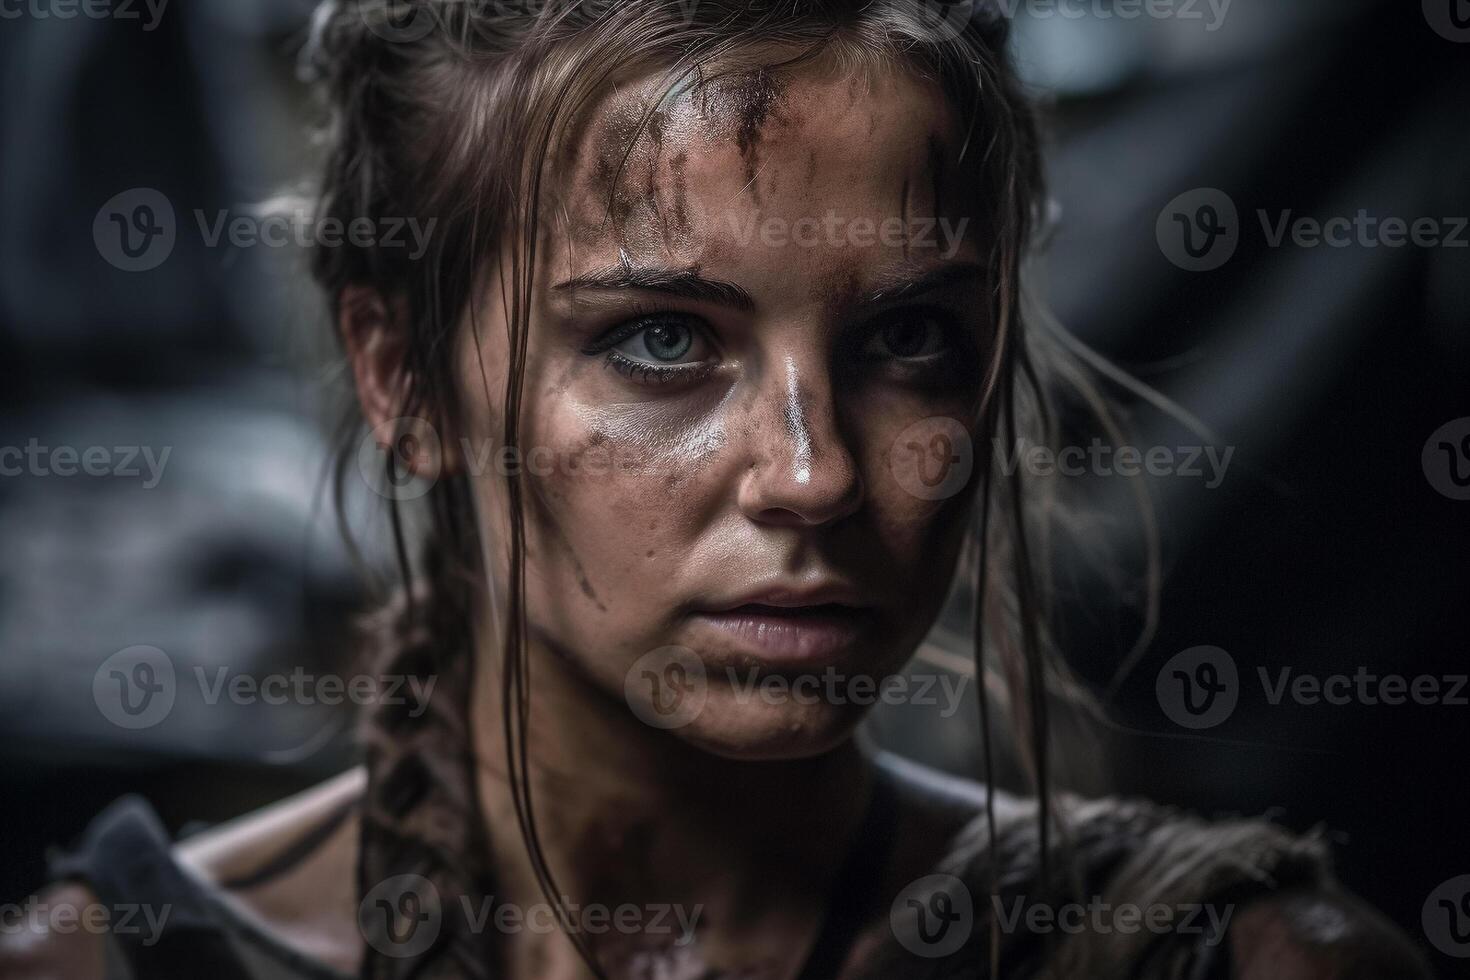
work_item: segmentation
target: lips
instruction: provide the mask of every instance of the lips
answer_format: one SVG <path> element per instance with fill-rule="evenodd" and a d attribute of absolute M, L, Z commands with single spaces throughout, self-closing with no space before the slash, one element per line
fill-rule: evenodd
<path fill-rule="evenodd" d="M 752 597 L 718 604 L 696 612 L 694 619 L 740 651 L 767 662 L 806 666 L 836 662 L 873 626 L 873 609 L 856 603 L 853 590 L 833 585 L 812 588 L 783 588 L 763 590 Z"/>

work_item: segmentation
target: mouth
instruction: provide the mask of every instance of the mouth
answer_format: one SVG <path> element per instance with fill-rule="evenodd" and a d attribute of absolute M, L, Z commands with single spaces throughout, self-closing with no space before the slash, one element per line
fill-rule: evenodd
<path fill-rule="evenodd" d="M 696 612 L 694 619 L 719 634 L 738 649 L 763 661 L 801 666 L 811 666 L 838 661 L 871 628 L 875 617 L 873 608 L 855 603 L 850 594 L 824 591 L 766 593 L 752 599 Z"/>

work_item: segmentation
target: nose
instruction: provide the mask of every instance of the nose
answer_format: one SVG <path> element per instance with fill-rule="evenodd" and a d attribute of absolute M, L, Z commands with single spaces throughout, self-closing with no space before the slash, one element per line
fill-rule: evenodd
<path fill-rule="evenodd" d="M 857 511 L 865 494 L 859 468 L 839 429 L 832 388 L 825 371 L 800 370 L 794 358 L 787 357 L 760 393 L 757 414 L 766 424 L 750 426 L 750 460 L 739 487 L 738 500 L 741 511 L 755 522 L 783 526 L 815 526 L 833 523 Z"/>

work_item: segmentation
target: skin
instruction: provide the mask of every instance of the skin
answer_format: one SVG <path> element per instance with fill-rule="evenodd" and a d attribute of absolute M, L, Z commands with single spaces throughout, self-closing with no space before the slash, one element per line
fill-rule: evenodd
<path fill-rule="evenodd" d="M 886 324 L 927 324 L 912 290 L 899 303 L 873 303 L 872 294 L 978 261 L 975 241 L 945 256 L 911 242 L 791 245 L 741 240 L 737 229 L 768 218 L 966 216 L 965 185 L 945 147 L 955 145 L 954 125 L 935 90 L 895 72 L 838 80 L 809 67 L 782 81 L 732 83 L 662 104 L 658 122 L 623 161 L 631 124 L 658 101 L 657 80 L 630 80 L 596 107 L 576 143 L 559 149 L 565 192 L 546 215 L 527 369 L 524 446 L 541 448 L 556 464 L 527 478 L 527 586 L 534 786 L 540 837 L 562 892 L 582 903 L 701 906 L 696 944 L 648 934 L 597 936 L 596 954 L 612 975 L 700 976 L 707 970 L 770 978 L 794 976 L 815 934 L 833 876 L 849 848 L 873 775 L 850 739 L 862 709 L 828 702 L 741 701 L 725 668 L 792 676 L 812 667 L 770 662 L 700 619 L 699 610 L 759 588 L 837 582 L 865 612 L 862 636 L 823 659 L 845 673 L 884 677 L 900 669 L 933 621 L 953 574 L 969 494 L 932 502 L 907 491 L 891 466 L 905 428 L 925 418 L 973 419 L 988 332 L 978 283 L 962 276 L 924 295 L 924 305 L 947 311 L 944 355 L 919 366 L 872 342 Z M 1239 977 L 1343 977 L 1370 952 L 1392 977 L 1421 975 L 1381 917 L 1340 896 L 1301 896 L 1244 909 L 1230 933 Z M 290 943 L 349 971 L 358 965 L 352 820 L 284 878 L 235 898 Z M 500 899 L 528 906 L 541 900 L 515 828 L 500 739 L 501 687 L 493 610 L 488 602 L 477 627 L 482 651 L 471 717 Z M 418 465 L 468 468 L 501 431 L 505 307 L 492 275 L 478 331 L 465 327 L 459 357 L 463 418 L 441 457 Z M 361 785 L 356 778 L 199 840 L 180 853 L 199 874 L 217 881 L 272 855 Z M 903 785 L 892 857 L 874 872 L 888 896 L 930 869 L 982 799 L 973 785 L 929 795 Z M 343 328 L 368 423 L 395 418 L 403 380 L 390 302 L 363 287 L 343 296 Z M 697 655 L 708 679 L 704 708 L 679 728 L 652 727 L 630 709 L 624 683 L 644 655 L 675 644 Z M 700 328 L 685 374 L 646 384 L 644 369 L 620 372 L 597 341 L 653 308 Z M 6 937 L 0 977 L 101 976 L 100 936 Z M 566 937 L 523 932 L 504 937 L 512 976 L 587 977 Z M 734 284 L 698 299 L 610 285 L 630 268 Z M 505 541 L 503 483 L 493 471 L 473 480 L 486 541 Z M 887 908 L 874 908 L 843 975 L 858 976 L 865 950 L 887 940 Z M 51 893 L 52 900 L 82 904 L 91 897 L 75 887 Z M 572 466 L 599 452 L 618 465 L 597 470 Z M 505 555 L 492 545 L 486 563 L 504 581 Z M 1344 917 L 1330 938 L 1316 927 L 1329 912 Z"/>
<path fill-rule="evenodd" d="M 533 677 L 533 740 L 544 840 L 563 891 L 603 902 L 703 904 L 710 924 L 696 954 L 615 935 L 598 946 L 608 963 L 656 954 L 681 971 L 696 965 L 785 976 L 798 967 L 867 791 L 868 773 L 848 739 L 864 710 L 855 704 L 741 698 L 728 670 L 795 675 L 818 668 L 771 662 L 702 622 L 696 612 L 763 589 L 837 583 L 864 612 L 863 636 L 820 664 L 878 680 L 899 670 L 934 620 L 953 573 L 969 496 L 930 502 L 903 489 L 889 464 L 904 429 L 927 417 L 970 418 L 978 401 L 983 323 L 974 242 L 947 256 L 913 241 L 853 247 L 819 237 L 815 244 L 742 243 L 739 229 L 830 214 L 871 221 L 939 213 L 944 200 L 964 200 L 957 165 L 935 166 L 934 146 L 951 138 L 952 122 L 933 91 L 902 75 L 875 75 L 862 87 L 812 71 L 782 83 L 748 77 L 667 102 L 622 166 L 628 131 L 663 92 L 658 78 L 621 88 L 593 113 L 600 122 L 569 164 L 568 190 L 548 215 L 543 276 L 528 353 L 526 441 L 557 462 L 529 480 L 527 583 Z M 707 678 L 705 705 L 688 723 L 667 732 L 644 724 L 625 702 L 625 681 L 646 654 L 673 644 L 697 655 Z M 470 445 L 490 444 L 501 430 L 504 301 L 497 286 L 484 298 L 489 328 L 461 350 Z M 613 330 L 649 311 L 677 314 L 679 330 L 699 331 L 675 376 L 652 376 L 594 347 Z M 486 630 L 479 704 L 483 802 L 495 826 L 514 821 L 499 763 L 500 680 L 493 631 Z M 513 944 L 512 955 L 523 969 L 573 976 L 579 969 L 564 938 L 535 938 Z M 617 284 L 629 271 L 734 285 L 698 299 Z M 475 481 L 490 540 L 506 540 L 501 482 Z M 496 877 L 534 902 L 535 889 L 521 854 L 504 854 Z M 949 284 L 881 305 L 869 296 L 938 277 Z M 919 357 L 896 358 L 880 331 L 917 334 Z M 617 352 L 649 363 L 649 338 L 633 336 Z M 596 451 L 609 464 L 589 474 L 575 466 Z M 629 861 L 578 859 L 612 848 Z M 871 144 L 874 126 L 890 137 Z"/>
<path fill-rule="evenodd" d="M 565 663 L 618 703 L 630 670 L 643 655 L 674 643 L 699 655 L 710 685 L 704 709 L 674 736 L 731 759 L 789 759 L 820 754 L 846 738 L 862 712 L 851 706 L 738 701 L 726 669 L 770 666 L 739 643 L 703 626 L 691 612 L 769 587 L 838 583 L 867 612 L 865 637 L 831 660 L 844 671 L 882 678 L 899 669 L 933 621 L 952 577 L 969 496 L 932 502 L 904 490 L 889 467 L 904 428 L 929 417 L 968 418 L 979 397 L 979 353 L 985 330 L 973 242 L 946 260 L 933 247 L 741 244 L 738 228 L 833 214 L 881 223 L 901 215 L 937 214 L 929 147 L 953 128 L 935 94 L 903 76 L 878 75 L 862 99 L 847 81 L 812 74 L 786 85 L 752 80 L 666 102 L 615 181 L 606 175 L 622 159 L 627 129 L 663 90 L 657 77 L 622 90 L 594 113 L 602 122 L 571 166 L 570 189 L 554 208 L 543 246 L 548 251 L 528 352 L 525 444 L 555 462 L 530 481 L 528 604 L 537 664 Z M 467 434 L 473 446 L 497 445 L 502 425 L 505 302 L 497 285 L 485 298 L 489 327 L 462 347 Z M 646 309 L 673 314 L 676 331 L 699 333 L 673 376 L 621 373 L 629 356 L 647 365 L 648 338 L 634 335 L 610 352 L 585 351 Z M 696 300 L 611 284 L 627 270 L 730 284 L 742 295 L 738 301 Z M 966 277 L 922 297 L 878 306 L 868 295 L 938 274 Z M 475 481 L 491 540 L 505 540 L 503 484 L 494 478 Z M 881 327 L 916 336 L 935 352 L 906 360 L 886 355 Z M 959 200 L 959 168 L 949 166 L 949 198 Z M 890 138 L 867 147 L 874 124 Z"/>

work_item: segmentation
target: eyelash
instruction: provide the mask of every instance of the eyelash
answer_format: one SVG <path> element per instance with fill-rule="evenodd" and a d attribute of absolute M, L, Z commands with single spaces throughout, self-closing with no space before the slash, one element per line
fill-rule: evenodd
<path fill-rule="evenodd" d="M 689 314 L 679 310 L 635 307 L 629 311 L 627 319 L 584 348 L 583 353 L 590 356 L 604 354 L 604 365 L 639 384 L 654 386 L 676 381 L 691 382 L 703 379 L 719 365 L 717 360 L 679 366 L 651 364 L 628 357 L 615 349 L 619 343 L 654 325 L 659 318 L 678 318 L 690 321 L 690 329 L 704 331 L 703 322 Z"/>
<path fill-rule="evenodd" d="M 630 358 L 615 349 L 621 342 L 655 325 L 659 318 L 679 318 L 690 322 L 691 329 L 707 333 L 707 328 L 701 319 L 683 311 L 665 308 L 634 306 L 622 322 L 585 347 L 581 352 L 589 356 L 603 355 L 604 366 L 637 383 L 653 387 L 675 382 L 692 383 L 704 379 L 718 367 L 719 360 L 707 360 L 693 365 L 658 365 Z M 953 360 L 964 349 L 963 329 L 956 324 L 953 315 L 940 308 L 924 306 L 897 312 L 881 319 L 857 335 L 854 353 L 859 353 L 863 344 L 899 316 L 933 318 L 945 338 L 946 350 L 914 361 L 893 359 L 897 369 L 915 375 L 945 374 L 960 368 Z"/>

